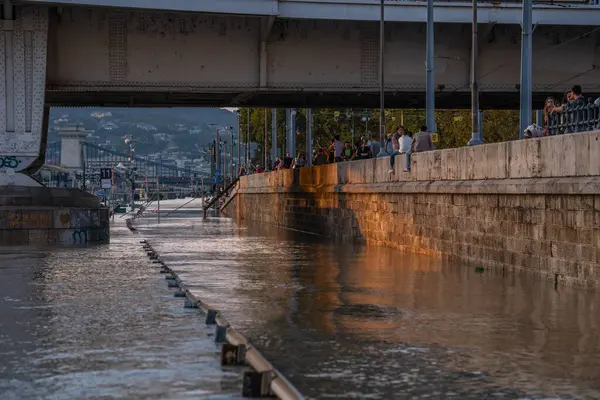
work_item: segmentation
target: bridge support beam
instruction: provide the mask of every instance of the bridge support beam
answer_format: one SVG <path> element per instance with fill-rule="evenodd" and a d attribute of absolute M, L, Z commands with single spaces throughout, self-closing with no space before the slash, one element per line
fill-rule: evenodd
<path fill-rule="evenodd" d="M 46 75 L 48 20 L 48 8 L 38 7 L 14 7 L 11 1 L 4 0 L 3 18 L 0 22 L 0 185 L 41 186 L 38 182 L 29 177 L 43 164 L 44 150 L 47 132 L 44 128 L 47 122 L 48 114 L 44 102 Z"/>
<path fill-rule="evenodd" d="M 262 88 L 267 87 L 268 82 L 267 78 L 268 72 L 268 54 L 267 50 L 268 44 L 268 39 L 273 25 L 275 21 L 275 16 L 263 17 L 261 24 L 260 41 L 259 52 L 259 86 Z"/>

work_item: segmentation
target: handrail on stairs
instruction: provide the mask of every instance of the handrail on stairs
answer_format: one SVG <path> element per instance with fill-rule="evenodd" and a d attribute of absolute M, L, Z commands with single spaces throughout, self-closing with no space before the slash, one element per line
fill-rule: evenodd
<path fill-rule="evenodd" d="M 237 178 L 234 180 L 218 194 L 207 204 L 204 207 L 204 216 L 206 219 L 207 210 L 211 207 L 224 195 L 231 189 L 236 185 L 239 180 L 239 178 Z"/>

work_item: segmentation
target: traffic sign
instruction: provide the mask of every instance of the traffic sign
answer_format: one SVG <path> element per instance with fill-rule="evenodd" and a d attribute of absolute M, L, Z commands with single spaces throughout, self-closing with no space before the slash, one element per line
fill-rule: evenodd
<path fill-rule="evenodd" d="M 101 168 L 100 170 L 101 186 L 103 189 L 108 189 L 112 188 L 112 184 L 113 172 L 111 168 Z"/>

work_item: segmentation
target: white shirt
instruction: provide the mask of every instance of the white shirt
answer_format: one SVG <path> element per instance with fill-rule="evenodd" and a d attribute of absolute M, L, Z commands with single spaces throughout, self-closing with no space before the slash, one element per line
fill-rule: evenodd
<path fill-rule="evenodd" d="M 335 155 L 335 157 L 341 157 L 344 148 L 344 144 L 340 141 L 336 140 L 334 143 Z"/>
<path fill-rule="evenodd" d="M 412 138 L 408 135 L 405 134 L 400 137 L 400 153 L 410 153 L 412 145 Z"/>

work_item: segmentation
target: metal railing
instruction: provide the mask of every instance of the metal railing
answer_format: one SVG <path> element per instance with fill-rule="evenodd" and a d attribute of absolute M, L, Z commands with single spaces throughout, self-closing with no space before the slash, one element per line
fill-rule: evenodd
<path fill-rule="evenodd" d="M 565 105 L 563 112 L 550 114 L 549 117 L 548 135 L 556 135 L 568 133 L 573 133 L 600 130 L 600 103 L 594 103 L 591 101 L 588 103 L 583 103 L 572 105 Z"/>

